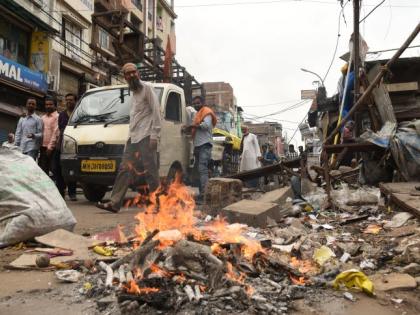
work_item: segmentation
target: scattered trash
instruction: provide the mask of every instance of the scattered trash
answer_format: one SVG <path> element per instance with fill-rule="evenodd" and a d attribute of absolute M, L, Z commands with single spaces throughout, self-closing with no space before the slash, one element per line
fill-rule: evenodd
<path fill-rule="evenodd" d="M 50 262 L 50 257 L 48 255 L 44 254 L 40 255 L 39 254 L 36 258 L 36 265 L 41 268 L 45 268 L 49 266 Z"/>
<path fill-rule="evenodd" d="M 391 298 L 391 301 L 397 304 L 401 304 L 403 301 L 403 299 L 399 299 Z"/>
<path fill-rule="evenodd" d="M 378 225 L 374 224 L 370 224 L 372 225 L 368 225 L 363 231 L 363 233 L 368 234 L 379 234 L 379 233 L 382 229 L 382 227 Z"/>
<path fill-rule="evenodd" d="M 341 257 L 340 260 L 341 262 L 346 263 L 351 256 L 350 254 L 345 252 Z"/>
<path fill-rule="evenodd" d="M 376 268 L 376 266 L 372 260 L 364 260 L 360 263 L 359 267 L 363 270 L 368 269 L 375 270 Z"/>
<path fill-rule="evenodd" d="M 314 251 L 313 259 L 321 266 L 323 266 L 331 257 L 335 257 L 335 255 L 333 251 L 328 247 L 324 246 L 321 246 L 320 248 Z"/>
<path fill-rule="evenodd" d="M 339 274 L 335 279 L 333 283 L 333 287 L 338 290 L 342 284 L 343 285 L 350 289 L 351 288 L 359 288 L 364 292 L 370 295 L 374 294 L 374 286 L 371 280 L 362 272 L 356 269 L 350 269 Z"/>
<path fill-rule="evenodd" d="M 345 298 L 353 302 L 357 301 L 356 300 L 353 295 L 349 292 L 344 292 L 343 295 Z"/>
<path fill-rule="evenodd" d="M 101 246 L 95 246 L 94 248 L 93 246 L 93 251 L 98 254 L 104 256 L 113 256 L 114 251 L 111 249 L 107 247 Z"/>
<path fill-rule="evenodd" d="M 70 282 L 75 283 L 79 281 L 83 276 L 83 274 L 75 270 L 59 270 L 61 271 L 56 271 L 55 274 L 58 279 L 64 282 Z"/>
<path fill-rule="evenodd" d="M 403 226 L 409 219 L 413 217 L 414 216 L 410 213 L 406 212 L 401 212 L 397 214 L 396 214 L 392 219 L 383 226 L 386 228 L 397 228 Z"/>

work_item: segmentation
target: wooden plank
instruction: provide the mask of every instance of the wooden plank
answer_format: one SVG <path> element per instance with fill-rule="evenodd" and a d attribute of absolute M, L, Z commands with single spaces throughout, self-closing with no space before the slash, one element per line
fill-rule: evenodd
<path fill-rule="evenodd" d="M 283 170 L 285 166 L 291 168 L 299 168 L 300 166 L 300 158 L 289 161 L 284 161 L 277 164 L 275 164 L 247 171 L 242 172 L 227 176 L 223 176 L 226 178 L 230 178 L 244 180 L 248 180 L 274 174 Z"/>
<path fill-rule="evenodd" d="M 395 116 L 392 105 L 391 100 L 388 93 L 383 84 L 379 84 L 378 86 L 374 88 L 372 92 L 381 120 L 382 124 L 388 121 L 395 123 L 397 122 Z M 369 82 L 373 82 L 374 78 L 379 74 L 381 69 L 381 65 L 377 64 L 370 70 L 368 74 L 368 78 Z"/>
<path fill-rule="evenodd" d="M 414 191 L 416 186 L 420 186 L 420 182 L 399 182 L 395 183 L 382 183 L 379 185 L 382 192 L 383 193 L 388 195 L 392 193 L 406 194 L 410 194 L 413 190 Z"/>
<path fill-rule="evenodd" d="M 418 218 L 420 218 L 420 196 L 414 196 L 409 194 L 403 193 L 392 193 L 391 196 L 391 201 L 406 211 L 407 211 L 411 213 Z"/>
<path fill-rule="evenodd" d="M 378 151 L 382 151 L 385 149 L 369 142 L 362 142 L 360 143 L 346 143 L 334 145 L 324 145 L 324 149 L 328 154 L 333 153 L 341 153 L 344 148 L 348 148 L 348 152 L 353 152 Z"/>
<path fill-rule="evenodd" d="M 415 82 L 396 83 L 391 84 L 387 84 L 385 85 L 388 92 L 395 92 L 410 91 L 414 91 L 418 90 L 418 82 L 414 81 Z"/>

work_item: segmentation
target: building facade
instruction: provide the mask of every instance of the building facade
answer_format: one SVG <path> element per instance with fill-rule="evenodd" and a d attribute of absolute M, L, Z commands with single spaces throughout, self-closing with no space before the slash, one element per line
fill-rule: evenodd
<path fill-rule="evenodd" d="M 19 118 L 24 112 L 26 101 L 29 97 L 34 97 L 40 105 L 48 92 L 48 74 L 50 70 L 50 57 L 52 46 L 51 37 L 59 34 L 60 26 L 47 12 L 54 10 L 55 2 L 48 0 L 38 0 L 34 1 L 24 0 L 2 0 L 0 4 L 0 141 L 4 140 L 8 132 L 14 132 Z"/>
<path fill-rule="evenodd" d="M 254 134 L 257 135 L 260 146 L 265 145 L 273 145 L 275 149 L 276 154 L 280 156 L 284 156 L 284 148 L 282 138 L 282 129 L 283 129 L 281 124 L 277 122 L 272 122 L 256 123 L 244 122 L 249 127 L 249 131 Z"/>
<path fill-rule="evenodd" d="M 36 97 L 39 111 L 43 111 L 43 101 L 46 95 L 56 96 L 60 107 L 64 107 L 62 101 L 65 94 L 72 93 L 80 96 L 90 88 L 111 84 L 124 83 L 119 70 L 123 62 L 142 60 L 147 54 L 147 42 L 154 44 L 149 63 L 156 61 L 156 46 L 163 52 L 169 42 L 173 56 L 176 52 L 175 31 L 175 22 L 176 15 L 173 9 L 174 3 L 163 0 L 1 0 L 0 5 L 0 141 L 6 138 L 8 132 L 14 132 L 19 118 L 24 112 L 27 97 Z M 96 15 L 108 11 L 119 10 L 125 24 L 123 29 L 117 30 L 110 25 L 98 23 Z"/>

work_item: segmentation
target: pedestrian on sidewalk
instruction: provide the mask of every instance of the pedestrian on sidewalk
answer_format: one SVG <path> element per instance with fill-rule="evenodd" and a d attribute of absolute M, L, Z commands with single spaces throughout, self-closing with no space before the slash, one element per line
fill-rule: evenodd
<path fill-rule="evenodd" d="M 152 85 L 140 80 L 140 75 L 135 64 L 128 63 L 123 66 L 122 71 L 129 88 L 132 92 L 129 131 L 129 138 L 124 153 L 123 160 L 121 164 L 112 190 L 110 202 L 105 203 L 97 202 L 96 207 L 113 212 L 119 212 L 130 183 L 137 172 L 135 168 L 140 159 L 143 165 L 149 193 L 155 191 L 159 185 L 159 178 L 157 162 L 157 149 L 161 128 L 160 105 Z"/>
<path fill-rule="evenodd" d="M 63 198 L 65 197 L 65 191 L 67 187 L 68 195 L 71 201 L 77 201 L 76 192 L 76 182 L 65 182 L 62 174 L 61 159 L 60 161 L 61 148 L 63 140 L 64 131 L 68 123 L 69 119 L 75 108 L 77 99 L 76 95 L 72 93 L 67 93 L 65 97 L 66 110 L 59 113 L 58 119 L 59 139 L 57 143 L 54 160 L 54 174 L 56 178 L 56 184 L 59 191 Z"/>
<path fill-rule="evenodd" d="M 259 145 L 257 136 L 254 134 L 249 132 L 249 128 L 245 125 L 241 126 L 242 134 L 242 138 L 241 145 L 240 149 L 241 153 L 240 172 L 246 171 L 254 169 L 261 167 L 261 161 L 263 160 Z M 258 187 L 258 179 L 253 179 L 246 182 L 247 186 L 255 188 Z"/>
<path fill-rule="evenodd" d="M 35 160 L 38 158 L 39 151 L 42 138 L 43 130 L 43 124 L 42 120 L 35 112 L 37 105 L 35 98 L 28 98 L 26 103 L 27 113 L 25 116 L 20 118 L 17 127 L 16 132 L 15 145 L 21 148 L 22 153 L 31 157 Z"/>
<path fill-rule="evenodd" d="M 42 116 L 43 125 L 44 125 L 43 131 L 42 144 L 40 150 L 39 165 L 42 170 L 49 176 L 51 170 L 52 174 L 53 172 L 52 164 L 54 159 L 56 146 L 59 135 L 58 122 L 58 117 L 59 115 L 56 110 L 56 104 L 55 100 L 51 97 L 47 96 L 45 100 L 45 108 L 46 114 Z"/>
<path fill-rule="evenodd" d="M 194 149 L 195 165 L 198 170 L 199 176 L 199 196 L 196 198 L 198 202 L 202 202 L 209 177 L 209 163 L 211 159 L 213 136 L 212 131 L 217 123 L 217 118 L 213 110 L 204 104 L 204 100 L 200 95 L 193 98 L 192 104 L 196 112 L 191 126 L 184 127 L 184 130 L 191 130 L 193 141 Z"/>

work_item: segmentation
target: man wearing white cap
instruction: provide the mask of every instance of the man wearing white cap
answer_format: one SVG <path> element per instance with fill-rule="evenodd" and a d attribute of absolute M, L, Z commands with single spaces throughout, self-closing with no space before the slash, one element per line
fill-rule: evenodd
<path fill-rule="evenodd" d="M 140 80 L 140 76 L 136 65 L 132 63 L 127 63 L 122 67 L 122 71 L 132 93 L 130 114 L 129 135 L 129 139 L 126 146 L 123 159 L 116 179 L 113 188 L 110 202 L 106 203 L 98 203 L 96 207 L 113 212 L 119 212 L 128 188 L 139 172 L 136 168 L 137 163 L 140 158 L 144 168 L 144 175 L 149 188 L 149 192 L 155 191 L 159 184 L 159 179 L 157 163 L 157 147 L 161 129 L 160 105 L 154 90 L 153 86 Z"/>

